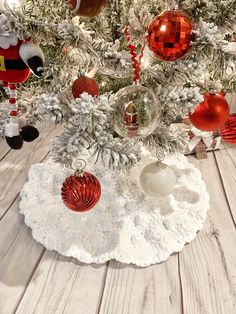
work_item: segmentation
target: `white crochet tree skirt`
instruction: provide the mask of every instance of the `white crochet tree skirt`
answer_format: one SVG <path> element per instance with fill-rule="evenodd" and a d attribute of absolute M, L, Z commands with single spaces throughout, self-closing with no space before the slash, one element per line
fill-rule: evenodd
<path fill-rule="evenodd" d="M 43 164 L 34 164 L 29 171 L 29 179 L 22 189 L 21 194 L 20 212 L 25 216 L 25 223 L 31 228 L 34 239 L 50 250 L 54 250 L 63 255 L 73 257 L 84 263 L 102 263 L 112 259 L 125 263 L 132 263 L 142 267 L 165 261 L 174 252 L 181 251 L 187 243 L 195 238 L 197 231 L 203 228 L 209 206 L 209 196 L 199 170 L 189 163 L 186 157 L 177 154 L 166 158 L 165 163 L 171 166 L 177 177 L 177 182 L 174 193 L 164 198 L 154 199 L 144 194 L 139 185 L 139 175 L 144 166 L 155 160 L 145 151 L 142 160 L 132 171 L 130 175 L 118 175 L 111 171 L 107 170 L 99 163 L 85 169 L 96 175 L 102 185 L 102 194 L 99 203 L 90 212 L 80 213 L 71 212 L 64 204 L 60 195 L 62 183 L 66 177 L 72 174 L 72 170 L 63 168 L 49 160 Z"/>

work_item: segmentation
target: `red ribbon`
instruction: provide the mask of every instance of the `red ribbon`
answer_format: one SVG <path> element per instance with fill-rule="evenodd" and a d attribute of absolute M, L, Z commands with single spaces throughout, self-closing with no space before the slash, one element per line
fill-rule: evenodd
<path fill-rule="evenodd" d="M 129 26 L 126 26 L 125 31 L 125 35 L 127 42 L 128 47 L 130 52 L 132 64 L 134 71 L 134 73 L 133 82 L 137 82 L 139 80 L 140 76 L 141 68 L 140 69 L 141 62 L 143 55 L 144 48 L 145 46 L 145 42 L 141 50 L 139 57 L 136 51 L 136 49 L 137 49 L 133 43 L 129 30 Z"/>

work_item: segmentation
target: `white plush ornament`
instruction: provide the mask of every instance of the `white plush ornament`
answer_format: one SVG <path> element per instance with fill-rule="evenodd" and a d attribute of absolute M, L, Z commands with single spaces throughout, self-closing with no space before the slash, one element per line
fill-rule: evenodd
<path fill-rule="evenodd" d="M 176 182 L 176 176 L 173 170 L 167 165 L 161 162 L 153 162 L 144 167 L 140 175 L 140 184 L 145 193 L 149 195 L 150 196 L 157 198 L 166 196 L 172 193 L 174 190 Z"/>

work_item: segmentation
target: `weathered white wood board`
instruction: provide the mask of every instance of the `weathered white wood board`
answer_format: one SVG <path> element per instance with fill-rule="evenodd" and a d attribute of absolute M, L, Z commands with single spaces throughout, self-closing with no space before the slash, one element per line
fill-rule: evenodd
<path fill-rule="evenodd" d="M 232 112 L 236 113 L 236 94 L 229 94 L 228 96 L 227 94 L 227 99 L 231 105 L 231 112 Z"/>
<path fill-rule="evenodd" d="M 107 264 L 101 265 L 86 265 L 69 258 L 60 256 L 54 252 L 46 251 L 35 272 L 28 286 L 25 294 L 16 313 L 28 314 L 33 313 L 59 313 L 92 314 L 97 313 L 101 296 L 103 292 L 103 288 L 107 269 Z"/>
<path fill-rule="evenodd" d="M 131 313 L 135 314 L 162 313 L 169 313 L 171 314 L 182 313 L 182 300 L 178 266 L 178 255 L 174 255 L 169 258 L 168 261 L 158 265 L 154 265 L 143 269 L 135 266 L 124 265 L 114 261 L 110 261 L 102 300 L 100 313 L 103 314 L 107 313 L 112 314 Z"/>
<path fill-rule="evenodd" d="M 19 151 L 10 150 L 1 161 L 0 166 L 0 189 L 1 193 L 0 200 L 0 313 L 10 313 L 15 307 L 17 303 L 27 286 L 33 272 L 44 250 L 38 243 L 32 239 L 31 232 L 24 224 L 23 217 L 19 213 L 19 193 L 23 184 L 27 179 L 28 170 L 32 163 L 40 162 L 47 156 L 50 142 L 52 137 L 58 134 L 59 128 L 53 128 L 41 131 L 40 136 L 35 142 L 30 144 L 25 143 L 24 148 Z M 3 148 L 7 147 L 3 140 Z"/>
<path fill-rule="evenodd" d="M 3 159 L 10 151 L 10 149 L 6 142 L 7 141 L 5 141 L 2 139 L 0 139 L 0 163 L 2 159 L 3 161 Z"/>
<path fill-rule="evenodd" d="M 216 160 L 220 175 L 221 178 L 223 183 L 225 193 L 227 198 L 230 211 L 234 220 L 235 225 L 236 223 L 236 192 L 235 194 L 236 186 L 236 145 L 231 145 L 224 143 L 222 145 L 222 149 L 216 152 L 215 155 Z"/>
<path fill-rule="evenodd" d="M 236 233 L 235 226 L 230 214 L 227 199 L 226 201 L 224 190 L 212 152 L 206 160 L 198 161 L 191 157 L 194 164 L 199 166 L 201 170 L 211 198 L 211 208 L 208 214 L 208 217 L 203 230 L 198 235 L 198 237 L 179 254 L 180 262 L 180 275 L 182 284 L 184 313 L 213 314 L 232 314 L 236 312 L 236 249 Z"/>
<path fill-rule="evenodd" d="M 6 212 L 12 204 L 20 191 L 23 185 L 26 181 L 29 168 L 33 164 L 41 161 L 45 158 L 49 151 L 50 143 L 52 138 L 58 134 L 59 128 L 52 128 L 48 130 L 43 128 L 38 139 L 31 143 L 24 143 L 24 147 L 20 150 L 11 150 L 0 162 L 0 219 Z M 6 143 L 4 143 L 5 148 Z"/>
<path fill-rule="evenodd" d="M 17 199 L 0 222 L 0 313 L 8 314 L 12 312 L 20 299 L 25 290 L 33 272 L 36 267 L 41 255 L 44 251 L 43 247 L 37 243 L 32 239 L 30 230 L 24 225 L 23 216 L 19 214 L 19 210 L 18 206 L 19 202 L 19 197 Z"/>

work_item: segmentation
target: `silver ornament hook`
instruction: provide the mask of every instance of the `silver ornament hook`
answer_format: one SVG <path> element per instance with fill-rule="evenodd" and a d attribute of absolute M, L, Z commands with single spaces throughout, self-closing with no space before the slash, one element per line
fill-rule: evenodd
<path fill-rule="evenodd" d="M 85 70 L 83 68 L 79 68 L 77 72 L 77 77 L 79 78 L 80 77 L 85 76 Z"/>
<path fill-rule="evenodd" d="M 174 10 L 176 10 L 174 11 L 179 10 L 179 1 L 173 0 L 171 0 L 169 3 L 169 8 L 167 9 Z"/>
<path fill-rule="evenodd" d="M 163 148 L 159 147 L 156 149 L 156 152 L 157 162 L 161 162 L 164 161 L 165 157 L 165 153 Z"/>
<path fill-rule="evenodd" d="M 87 164 L 85 160 L 83 159 L 76 159 L 78 160 L 74 160 L 72 163 L 72 167 L 75 171 L 75 175 L 78 176 L 84 175 L 83 174 L 85 167 L 86 169 Z"/>

